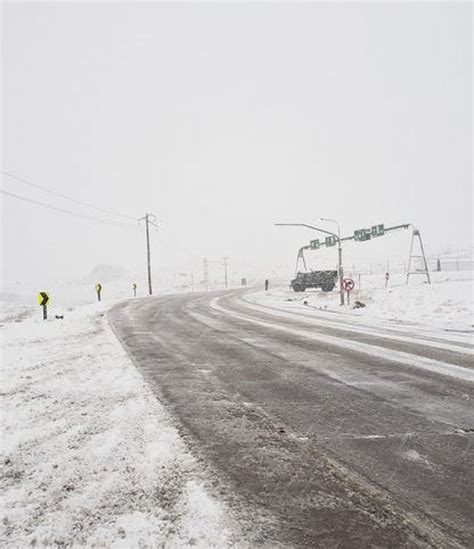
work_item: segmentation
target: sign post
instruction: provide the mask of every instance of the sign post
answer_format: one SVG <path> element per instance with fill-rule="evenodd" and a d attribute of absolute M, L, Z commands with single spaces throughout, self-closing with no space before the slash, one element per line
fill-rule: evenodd
<path fill-rule="evenodd" d="M 346 292 L 347 302 L 348 306 L 350 303 L 350 292 L 354 289 L 355 285 L 354 280 L 351 278 L 347 277 L 343 279 L 343 286 Z"/>
<path fill-rule="evenodd" d="M 38 294 L 38 301 L 40 306 L 42 306 L 43 318 L 43 320 L 47 320 L 47 302 L 48 304 L 50 298 L 48 293 L 44 291 L 43 291 Z"/>
<path fill-rule="evenodd" d="M 134 294 L 134 297 L 136 297 L 137 285 L 136 283 L 133 283 L 133 286 L 132 286 Z"/>
<path fill-rule="evenodd" d="M 95 287 L 97 295 L 98 301 L 99 302 L 101 301 L 101 297 L 102 285 L 99 283 L 97 283 Z"/>
<path fill-rule="evenodd" d="M 386 272 L 385 275 L 385 288 L 387 288 L 390 277 L 390 276 L 389 272 Z"/>

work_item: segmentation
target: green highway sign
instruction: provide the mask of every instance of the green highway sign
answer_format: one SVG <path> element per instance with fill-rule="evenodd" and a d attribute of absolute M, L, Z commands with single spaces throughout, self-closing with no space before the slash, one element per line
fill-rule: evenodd
<path fill-rule="evenodd" d="M 330 246 L 334 246 L 336 243 L 336 237 L 334 236 L 327 236 L 325 240 L 325 244 L 328 248 Z"/>
<path fill-rule="evenodd" d="M 315 239 L 317 240 L 311 240 L 310 243 L 310 248 L 313 249 L 319 249 L 320 247 L 320 243 L 319 239 Z"/>
<path fill-rule="evenodd" d="M 374 237 L 383 236 L 384 234 L 384 225 L 382 224 L 378 224 L 380 225 L 375 225 L 371 227 L 371 236 Z"/>
<path fill-rule="evenodd" d="M 368 229 L 360 229 L 354 231 L 354 240 L 357 241 L 363 241 L 370 240 L 371 238 L 371 231 Z"/>

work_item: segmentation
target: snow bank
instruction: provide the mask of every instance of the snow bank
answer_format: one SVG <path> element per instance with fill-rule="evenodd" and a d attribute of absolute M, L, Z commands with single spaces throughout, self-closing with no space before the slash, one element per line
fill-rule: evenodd
<path fill-rule="evenodd" d="M 1 324 L 3 396 L 2 412 L 1 503 L 3 520 L 0 527 L 0 544 L 4 547 L 44 546 L 135 547 L 224 547 L 237 544 L 238 530 L 225 507 L 205 490 L 203 476 L 163 408 L 150 392 L 108 326 L 104 306 L 96 304 L 66 311 L 64 320 L 41 321 L 39 307 L 35 316 Z"/>
<path fill-rule="evenodd" d="M 441 272 L 432 273 L 432 285 L 423 283 L 421 276 L 415 276 L 410 279 L 410 284 L 406 285 L 404 275 L 392 276 L 386 289 L 384 275 L 353 276 L 356 286 L 350 297 L 351 305 L 339 306 L 339 294 L 337 290 L 327 293 L 317 290 L 308 290 L 303 293 L 296 293 L 286 287 L 271 288 L 267 294 L 260 292 L 246 297 L 250 302 L 293 310 L 302 308 L 334 311 L 357 317 L 372 319 L 383 319 L 398 322 L 423 324 L 432 327 L 448 330 L 473 331 L 474 323 L 474 272 L 469 271 L 445 273 Z M 351 309 L 357 299 L 367 306 L 361 309 Z"/>

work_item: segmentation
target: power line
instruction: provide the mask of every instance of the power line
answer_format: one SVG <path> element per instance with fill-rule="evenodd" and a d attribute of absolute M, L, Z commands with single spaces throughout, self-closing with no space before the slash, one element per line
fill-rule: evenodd
<path fill-rule="evenodd" d="M 113 215 L 132 220 L 136 220 L 134 217 L 111 210 L 106 209 L 102 208 L 96 206 L 76 199 L 49 189 L 43 186 L 37 184 L 25 179 L 14 175 L 0 169 L 0 173 L 5 176 L 18 181 L 35 188 L 40 189 L 50 194 L 75 203 L 83 206 L 91 208 L 106 214 Z"/>
<path fill-rule="evenodd" d="M 73 211 L 61 208 L 42 202 L 12 193 L 3 189 L 0 189 L 0 192 L 11 197 L 21 200 L 56 211 L 58 211 L 66 214 L 96 222 L 117 226 L 126 229 L 137 231 L 139 231 L 139 227 L 135 227 L 126 224 L 110 220 L 107 220 L 96 217 L 78 213 Z"/>

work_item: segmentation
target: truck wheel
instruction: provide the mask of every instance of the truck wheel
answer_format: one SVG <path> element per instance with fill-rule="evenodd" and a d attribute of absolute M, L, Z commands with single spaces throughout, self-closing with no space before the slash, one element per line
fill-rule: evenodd
<path fill-rule="evenodd" d="M 293 288 L 294 292 L 299 292 L 303 290 L 302 286 L 298 283 L 297 283 L 293 285 Z"/>
<path fill-rule="evenodd" d="M 333 290 L 334 289 L 334 285 L 324 285 L 326 286 L 322 286 L 322 291 L 325 292 L 329 292 Z"/>

